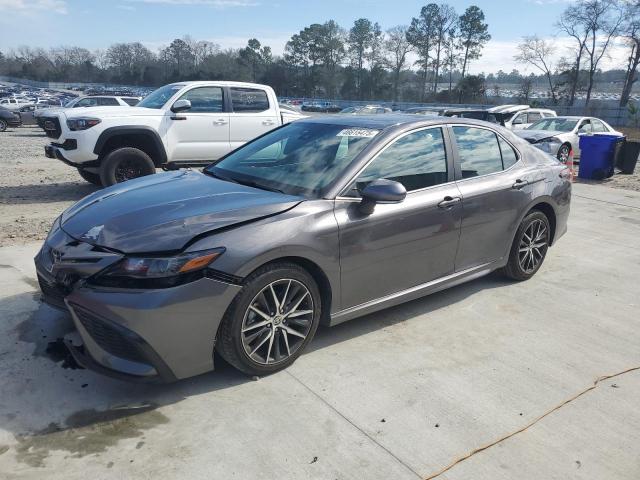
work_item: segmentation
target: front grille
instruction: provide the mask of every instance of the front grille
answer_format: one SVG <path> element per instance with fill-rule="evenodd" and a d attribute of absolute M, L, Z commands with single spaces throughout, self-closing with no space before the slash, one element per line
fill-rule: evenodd
<path fill-rule="evenodd" d="M 61 135 L 61 128 L 60 123 L 58 117 L 42 117 L 42 124 L 47 136 L 51 138 L 59 138 Z"/>
<path fill-rule="evenodd" d="M 67 294 L 66 290 L 60 285 L 50 283 L 38 274 L 38 280 L 43 298 L 45 302 L 57 307 L 61 308 L 66 309 L 66 306 L 64 302 L 64 299 Z"/>
<path fill-rule="evenodd" d="M 148 363 L 137 342 L 88 310 L 73 303 L 72 307 L 82 325 L 95 342 L 105 351 L 117 357 L 140 363 Z M 135 335 L 132 331 L 130 335 Z"/>

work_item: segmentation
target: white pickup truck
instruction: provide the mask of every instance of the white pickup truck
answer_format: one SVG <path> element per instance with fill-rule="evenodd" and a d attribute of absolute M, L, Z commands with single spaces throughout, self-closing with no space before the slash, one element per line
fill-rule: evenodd
<path fill-rule="evenodd" d="M 189 166 L 202 166 L 220 158 L 246 142 L 278 126 L 303 117 L 299 112 L 279 107 L 275 93 L 271 87 L 256 84 L 220 81 L 196 81 L 170 84 L 155 90 L 134 107 L 106 107 L 62 110 L 42 119 L 44 129 L 53 142 L 45 147 L 46 157 L 56 158 L 77 169 L 83 178 L 92 183 L 106 186 L 155 172 L 157 168 L 171 169 Z"/>

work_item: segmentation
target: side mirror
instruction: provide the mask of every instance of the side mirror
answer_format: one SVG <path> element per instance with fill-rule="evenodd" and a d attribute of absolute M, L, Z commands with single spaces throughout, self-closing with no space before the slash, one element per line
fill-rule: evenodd
<path fill-rule="evenodd" d="M 380 179 L 370 183 L 361 193 L 362 201 L 360 204 L 360 211 L 364 214 L 368 215 L 372 214 L 377 203 L 400 203 L 406 198 L 407 192 L 404 186 L 398 182 L 386 179 Z"/>
<path fill-rule="evenodd" d="M 190 101 L 185 99 L 180 99 L 175 102 L 171 108 L 171 112 L 177 113 L 191 109 L 192 106 Z"/>

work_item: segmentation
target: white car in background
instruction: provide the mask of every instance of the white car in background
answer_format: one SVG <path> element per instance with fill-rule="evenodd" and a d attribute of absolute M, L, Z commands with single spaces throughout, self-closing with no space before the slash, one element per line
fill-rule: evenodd
<path fill-rule="evenodd" d="M 27 99 L 14 97 L 8 97 L 0 99 L 0 106 L 12 111 L 17 110 L 26 105 L 29 105 L 35 103 Z"/>
<path fill-rule="evenodd" d="M 525 129 L 513 131 L 518 135 L 545 152 L 555 156 L 565 164 L 572 152 L 575 159 L 580 159 L 579 135 L 586 134 L 606 134 L 623 136 L 623 134 L 612 127 L 602 120 L 592 117 L 568 116 L 561 116 L 557 117 L 542 119 Z"/>
<path fill-rule="evenodd" d="M 37 109 L 34 114 L 35 121 L 40 127 L 44 129 L 44 122 L 41 120 L 44 115 L 50 116 L 52 113 L 56 113 L 65 109 L 76 108 L 101 107 L 114 106 L 136 106 L 142 98 L 139 97 L 109 96 L 99 95 L 94 96 L 81 96 L 74 99 L 65 104 L 63 107 L 57 107 L 54 109 Z"/>
<path fill-rule="evenodd" d="M 529 127 L 532 124 L 544 118 L 553 117 L 557 116 L 556 112 L 550 109 L 538 108 L 532 108 L 528 105 L 502 105 L 488 109 L 488 111 L 495 114 L 499 114 L 500 119 L 506 128 L 513 129 L 521 129 Z"/>

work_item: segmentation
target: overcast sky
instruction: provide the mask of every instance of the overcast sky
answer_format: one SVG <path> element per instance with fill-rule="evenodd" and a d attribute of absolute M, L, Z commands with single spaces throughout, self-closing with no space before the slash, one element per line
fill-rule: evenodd
<path fill-rule="evenodd" d="M 281 54 L 288 39 L 307 25 L 333 19 L 348 29 L 356 18 L 365 17 L 380 23 L 384 29 L 401 24 L 408 24 L 426 2 L 410 0 L 119 0 L 0 0 L 0 51 L 23 45 L 36 46 L 46 48 L 63 45 L 76 45 L 92 49 L 108 47 L 111 43 L 139 41 L 153 49 L 167 45 L 172 39 L 189 35 L 195 39 L 212 41 L 224 47 L 244 47 L 248 39 L 253 37 L 270 46 L 275 54 Z M 533 71 L 513 61 L 517 44 L 524 35 L 536 35 L 546 38 L 554 38 L 558 45 L 556 57 L 567 54 L 570 40 L 558 36 L 553 24 L 569 3 L 565 0 L 488 0 L 474 2 L 453 0 L 448 2 L 460 13 L 473 2 L 484 10 L 492 39 L 484 49 L 482 58 L 473 62 L 471 68 L 472 73 L 506 71 L 517 68 L 521 71 Z M 625 57 L 625 50 L 620 44 L 611 50 L 611 58 L 602 60 L 602 68 L 620 67 Z"/>

